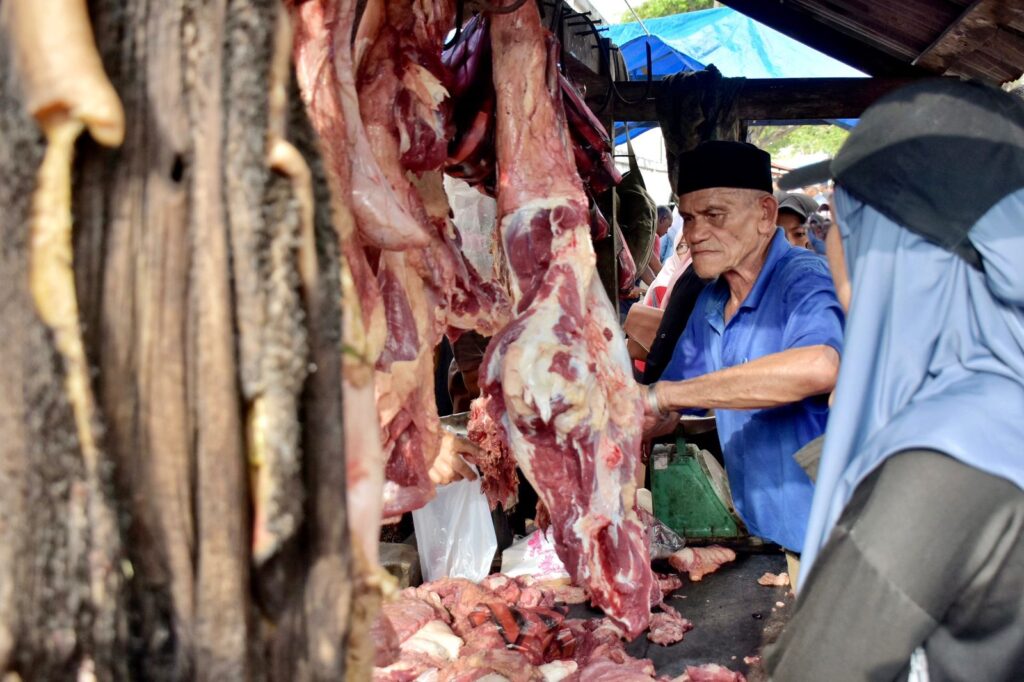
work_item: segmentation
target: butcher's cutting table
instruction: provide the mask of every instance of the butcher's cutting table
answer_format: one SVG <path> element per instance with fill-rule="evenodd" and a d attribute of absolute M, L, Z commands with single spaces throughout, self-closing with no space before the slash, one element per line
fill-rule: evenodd
<path fill-rule="evenodd" d="M 746 674 L 750 669 L 743 659 L 758 653 L 768 624 L 776 628 L 784 621 L 794 602 L 787 587 L 767 587 L 759 585 L 756 580 L 766 572 L 779 573 L 786 571 L 786 560 L 782 553 L 765 554 L 738 554 L 736 561 L 723 566 L 715 573 L 705 576 L 702 581 L 692 582 L 684 578 L 684 586 L 668 597 L 665 602 L 694 624 L 694 629 L 687 633 L 682 642 L 667 647 L 650 643 L 643 634 L 626 649 L 631 656 L 651 659 L 660 675 L 674 677 L 680 675 L 687 666 L 715 663 Z M 601 617 L 601 613 L 585 605 L 571 607 L 570 617 Z"/>

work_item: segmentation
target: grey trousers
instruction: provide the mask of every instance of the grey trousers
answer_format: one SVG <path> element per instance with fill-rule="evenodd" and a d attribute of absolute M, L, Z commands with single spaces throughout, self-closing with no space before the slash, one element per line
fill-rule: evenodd
<path fill-rule="evenodd" d="M 931 682 L 1024 680 L 1024 492 L 1008 481 L 981 472 L 935 451 L 910 451 L 893 456 L 859 486 L 806 579 L 802 579 L 794 614 L 778 641 L 764 651 L 765 666 L 774 681 L 893 681 L 907 678 L 910 655 L 919 645 L 925 648 Z"/>

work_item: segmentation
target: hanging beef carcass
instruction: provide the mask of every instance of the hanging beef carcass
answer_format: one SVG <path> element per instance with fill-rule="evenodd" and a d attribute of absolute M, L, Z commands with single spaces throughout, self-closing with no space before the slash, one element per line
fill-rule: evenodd
<path fill-rule="evenodd" d="M 535 4 L 528 3 L 511 14 L 496 15 L 491 22 L 497 109 L 498 210 L 503 247 L 512 275 L 516 317 L 492 342 L 484 362 L 482 386 L 487 413 L 551 513 L 559 555 L 579 585 L 584 585 L 597 603 L 633 637 L 648 627 L 651 605 L 662 598 L 650 568 L 644 530 L 634 510 L 642 409 L 616 316 L 597 279 L 589 232 L 588 203 L 576 169 L 563 109 L 557 71 Z"/>
<path fill-rule="evenodd" d="M 447 154 L 450 111 L 441 54 L 444 36 L 453 22 L 454 6 L 449 0 L 371 0 L 367 5 L 356 36 L 357 86 L 365 128 L 385 175 L 429 236 L 428 244 L 405 251 L 399 257 L 383 252 L 378 273 L 388 319 L 388 339 L 377 367 L 376 395 L 387 459 L 383 514 L 389 518 L 422 506 L 435 494 L 427 472 L 440 447 L 441 434 L 433 390 L 433 351 L 446 330 L 474 329 L 490 336 L 508 320 L 508 305 L 504 293 L 477 273 L 462 254 L 444 190 L 442 170 Z"/>

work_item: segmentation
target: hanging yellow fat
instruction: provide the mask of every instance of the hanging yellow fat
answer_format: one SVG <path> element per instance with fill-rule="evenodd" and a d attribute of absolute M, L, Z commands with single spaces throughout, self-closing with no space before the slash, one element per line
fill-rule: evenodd
<path fill-rule="evenodd" d="M 73 268 L 71 198 L 71 169 L 75 141 L 84 128 L 83 123 L 64 112 L 56 112 L 41 122 L 47 142 L 46 152 L 37 176 L 37 188 L 33 197 L 33 214 L 30 235 L 29 277 L 32 296 L 40 318 L 53 332 L 55 344 L 65 363 L 65 388 L 73 410 L 81 448 L 87 467 L 95 467 L 97 458 L 97 448 L 92 429 L 95 408 L 91 389 L 88 366 L 79 329 L 79 318 Z"/>
<path fill-rule="evenodd" d="M 7 0 L 0 4 L 0 21 L 6 24 L 14 45 L 13 62 L 28 110 L 40 122 L 62 112 L 70 119 L 81 121 L 95 140 L 104 146 L 115 147 L 123 142 L 125 125 L 123 107 L 103 68 L 96 46 L 85 0 Z"/>
<path fill-rule="evenodd" d="M 0 18 L 13 42 L 13 62 L 28 110 L 34 115 L 47 140 L 47 148 L 39 170 L 33 202 L 29 260 L 30 291 L 39 316 L 54 334 L 54 342 L 65 364 L 65 388 L 73 412 L 85 466 L 92 476 L 97 475 L 98 453 L 92 426 L 96 414 L 88 365 L 80 333 L 73 265 L 71 199 L 71 174 L 75 140 L 86 128 L 99 144 L 116 147 L 124 139 L 124 114 L 122 104 L 106 75 L 96 49 L 85 0 L 9 0 L 0 6 Z"/>

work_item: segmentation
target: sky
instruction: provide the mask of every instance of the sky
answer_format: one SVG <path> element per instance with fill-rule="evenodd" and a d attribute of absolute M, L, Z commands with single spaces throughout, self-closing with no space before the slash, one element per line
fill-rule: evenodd
<path fill-rule="evenodd" d="M 591 5 L 595 7 L 603 16 L 608 24 L 615 24 L 620 23 L 621 16 L 628 11 L 624 0 L 589 0 Z M 635 8 L 641 4 L 644 0 L 630 0 L 630 4 Z"/>

